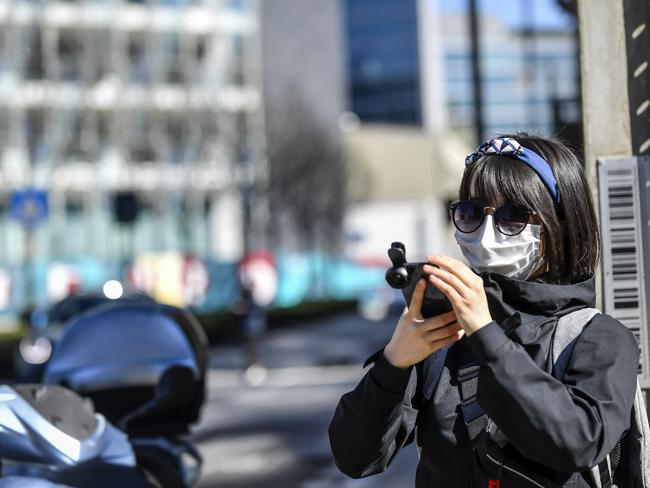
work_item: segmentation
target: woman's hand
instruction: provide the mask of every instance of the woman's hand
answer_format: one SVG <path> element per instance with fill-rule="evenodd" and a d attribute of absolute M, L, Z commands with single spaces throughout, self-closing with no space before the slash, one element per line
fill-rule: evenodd
<path fill-rule="evenodd" d="M 429 262 L 435 266 L 423 265 L 423 271 L 428 274 L 430 282 L 444 294 L 450 301 L 458 321 L 468 336 L 490 323 L 492 319 L 488 306 L 482 278 L 476 274 L 461 261 L 445 256 L 427 257 Z"/>
<path fill-rule="evenodd" d="M 405 369 L 423 360 L 434 352 L 463 338 L 464 333 L 457 321 L 454 311 L 443 314 L 427 319 L 422 319 L 421 310 L 427 283 L 423 278 L 417 284 L 408 307 L 401 316 L 393 335 L 389 343 L 384 350 L 384 355 L 389 362 L 396 367 Z"/>

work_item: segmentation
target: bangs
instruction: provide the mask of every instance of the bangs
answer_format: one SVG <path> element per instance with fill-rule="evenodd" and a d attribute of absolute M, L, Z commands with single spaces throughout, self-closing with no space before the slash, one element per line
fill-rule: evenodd
<path fill-rule="evenodd" d="M 552 205 L 550 194 L 535 171 L 526 164 L 522 162 L 506 156 L 490 155 L 481 158 L 466 169 L 460 186 L 459 199 L 477 199 L 488 205 L 496 208 L 507 202 L 532 210 L 539 208 L 540 204 L 540 199 L 545 200 L 544 195 L 549 201 L 543 206 Z"/>

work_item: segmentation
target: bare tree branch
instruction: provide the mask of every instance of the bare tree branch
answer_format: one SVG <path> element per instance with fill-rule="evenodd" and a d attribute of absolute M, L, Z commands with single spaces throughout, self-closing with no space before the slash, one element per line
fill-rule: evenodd
<path fill-rule="evenodd" d="M 346 202 L 347 171 L 343 153 L 339 140 L 319 122 L 300 100 L 294 97 L 288 106 L 273 110 L 274 120 L 267 121 L 268 133 L 269 182 L 268 188 L 271 214 L 271 242 L 277 247 L 284 247 L 289 240 L 282 235 L 286 232 L 295 232 L 293 239 L 301 249 L 316 249 L 332 251 L 340 250 L 343 219 Z"/>

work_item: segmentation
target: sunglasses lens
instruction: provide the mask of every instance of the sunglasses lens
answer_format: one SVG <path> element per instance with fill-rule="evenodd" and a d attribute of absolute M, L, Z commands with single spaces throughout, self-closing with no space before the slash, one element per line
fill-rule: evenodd
<path fill-rule="evenodd" d="M 466 233 L 470 233 L 476 231 L 481 226 L 483 219 L 483 208 L 474 202 L 468 201 L 461 201 L 453 208 L 453 218 L 454 224 L 459 231 Z"/>
<path fill-rule="evenodd" d="M 522 232 L 528 223 L 529 217 L 529 213 L 523 208 L 511 205 L 506 205 L 496 210 L 494 216 L 496 226 L 499 231 L 506 235 L 513 236 Z"/>

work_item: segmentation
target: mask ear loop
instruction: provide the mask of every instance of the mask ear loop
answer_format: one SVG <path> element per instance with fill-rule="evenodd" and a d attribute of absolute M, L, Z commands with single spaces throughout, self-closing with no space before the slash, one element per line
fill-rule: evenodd
<path fill-rule="evenodd" d="M 544 268 L 542 274 L 549 273 L 549 262 L 546 258 L 547 243 L 546 242 L 546 233 L 545 226 L 541 223 L 540 238 L 540 248 L 541 258 L 543 262 Z"/>
<path fill-rule="evenodd" d="M 531 278 L 538 277 L 542 276 L 550 271 L 550 267 L 549 262 L 546 258 L 546 239 L 545 232 L 546 234 L 545 226 L 541 223 L 536 225 L 541 225 L 540 232 L 540 250 L 541 258 L 542 262 L 538 268 L 531 276 Z"/>

